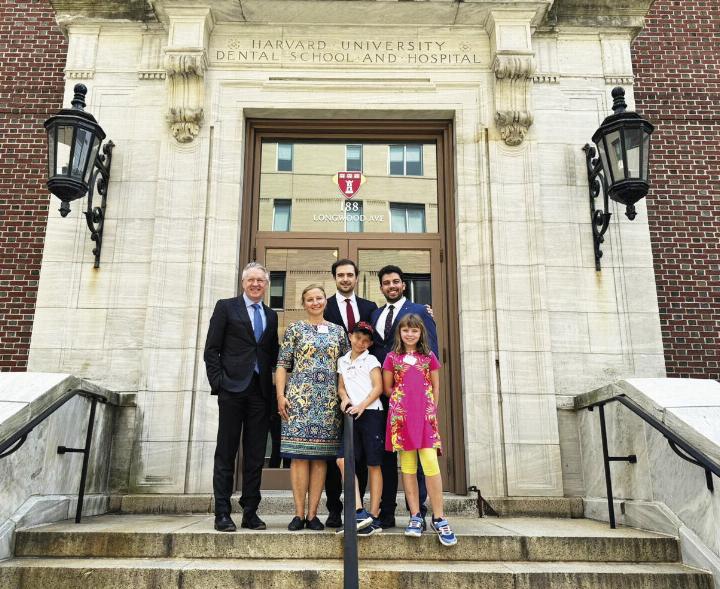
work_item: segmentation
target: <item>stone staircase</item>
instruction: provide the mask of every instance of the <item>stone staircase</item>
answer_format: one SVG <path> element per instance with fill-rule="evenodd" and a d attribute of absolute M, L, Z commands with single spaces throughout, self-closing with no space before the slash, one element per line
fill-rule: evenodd
<path fill-rule="evenodd" d="M 83 519 L 83 523 L 62 522 L 21 530 L 16 535 L 15 558 L 0 563 L 0 588 L 183 589 L 221 587 L 260 587 L 267 588 L 342 587 L 342 538 L 331 532 L 287 532 L 287 494 L 264 499 L 261 514 L 270 529 L 260 532 L 241 530 L 233 534 L 214 532 L 209 496 L 148 497 L 134 496 L 114 500 L 115 513 Z M 444 587 L 491 589 L 712 589 L 713 581 L 708 573 L 682 565 L 677 538 L 626 528 L 612 530 L 604 523 L 566 517 L 532 517 L 512 515 L 478 519 L 468 498 L 449 498 L 447 507 L 460 542 L 453 548 L 442 547 L 431 532 L 418 539 L 405 538 L 399 528 L 359 540 L 361 588 L 425 587 L 435 582 Z M 555 511 L 568 512 L 568 502 L 550 501 Z M 181 513 L 190 506 L 195 513 Z"/>

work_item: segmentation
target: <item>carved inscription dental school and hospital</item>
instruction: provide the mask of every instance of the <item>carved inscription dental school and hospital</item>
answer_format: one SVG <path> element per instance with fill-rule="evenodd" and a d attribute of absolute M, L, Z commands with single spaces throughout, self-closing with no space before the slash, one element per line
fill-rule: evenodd
<path fill-rule="evenodd" d="M 472 66 L 487 64 L 487 58 L 483 59 L 482 53 L 475 53 L 473 44 L 467 41 L 429 40 L 416 39 L 374 40 L 334 39 L 330 38 L 288 39 L 233 37 L 225 37 L 224 42 L 220 41 L 211 51 L 212 59 L 218 63 L 252 64 L 257 63 L 278 63 L 339 64 L 370 65 L 432 65 L 447 66 L 451 65 Z"/>

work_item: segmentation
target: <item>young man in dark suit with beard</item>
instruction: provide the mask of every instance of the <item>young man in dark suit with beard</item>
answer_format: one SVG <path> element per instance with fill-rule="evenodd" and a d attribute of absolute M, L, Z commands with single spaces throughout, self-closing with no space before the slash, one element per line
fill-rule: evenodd
<path fill-rule="evenodd" d="M 332 266 L 331 270 L 335 280 L 337 292 L 328 298 L 324 315 L 324 319 L 344 328 L 347 333 L 351 333 L 356 323 L 362 321 L 369 322 L 371 315 L 378 307 L 375 302 L 356 296 L 355 291 L 358 280 L 358 267 L 352 260 L 346 259 L 337 260 Z M 340 497 L 342 492 L 342 478 L 335 459 L 327 461 L 327 470 L 325 488 L 329 515 L 326 521 L 326 526 L 337 528 L 342 525 L 341 515 L 343 507 Z M 360 488 L 364 490 L 367 480 L 367 470 L 361 467 L 357 472 Z"/>
<path fill-rule="evenodd" d="M 251 261 L 242 271 L 242 292 L 240 296 L 218 300 L 210 320 L 204 356 L 211 393 L 218 396 L 219 413 L 217 442 L 214 460 L 213 487 L 215 502 L 215 530 L 233 532 L 237 529 L 230 516 L 235 464 L 241 436 L 243 447 L 243 467 L 241 503 L 243 511 L 241 527 L 257 530 L 265 529 L 266 525 L 256 514 L 261 499 L 260 488 L 268 433 L 270 408 L 274 393 L 272 370 L 276 365 L 278 353 L 278 318 L 276 313 L 262 302 L 269 283 L 269 274 L 263 266 Z"/>

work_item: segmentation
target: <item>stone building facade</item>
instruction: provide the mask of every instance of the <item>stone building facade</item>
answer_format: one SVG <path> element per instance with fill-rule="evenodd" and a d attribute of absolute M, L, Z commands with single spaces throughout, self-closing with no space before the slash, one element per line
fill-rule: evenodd
<path fill-rule="evenodd" d="M 616 209 L 604 248 L 603 271 L 595 272 L 582 147 L 609 111 L 611 87 L 625 84 L 631 100 L 634 75 L 631 49 L 650 2 L 629 1 L 590 8 L 575 0 L 527 2 L 520 10 L 511 2 L 452 3 L 308 2 L 257 1 L 196 3 L 192 8 L 172 1 L 154 2 L 152 12 L 119 2 L 100 13 L 70 0 L 52 3 L 68 41 L 64 105 L 78 80 L 89 86 L 88 106 L 116 145 L 101 268 L 93 269 L 87 231 L 78 210 L 62 220 L 51 202 L 27 366 L 21 356 L 7 358 L 6 368 L 69 372 L 98 381 L 114 390 L 137 394 L 138 410 L 123 419 L 127 470 L 115 480 L 116 488 L 152 492 L 200 492 L 209 489 L 216 414 L 201 364 L 204 333 L 215 299 L 237 293 L 239 270 L 261 238 L 244 214 L 251 199 L 248 130 L 253 121 L 402 121 L 422 127 L 426 121 L 447 121 L 450 162 L 444 178 L 452 190 L 435 189 L 437 227 L 440 277 L 451 296 L 432 299 L 444 324 L 449 368 L 456 375 L 451 428 L 463 430 L 453 451 L 455 490 L 474 483 L 493 496 L 583 494 L 573 420 L 563 409 L 574 395 L 619 378 L 665 375 L 666 361 L 678 375 L 713 369 L 676 364 L 684 331 L 673 326 L 673 264 L 663 262 L 663 231 L 640 203 L 638 219 L 631 223 Z M 659 0 L 650 15 L 650 32 L 633 45 L 646 100 L 652 101 L 651 66 L 642 61 L 652 50 L 654 20 L 666 9 Z M 659 182 L 647 206 L 675 195 L 671 175 L 657 159 L 668 147 L 661 147 L 654 160 Z M 26 201 L 47 206 L 39 165 Z M 699 245 L 706 255 L 700 269 L 708 273 L 718 256 Z M 672 141 L 673 124 L 659 129 L 662 146 Z M 706 285 L 695 280 L 694 292 L 713 295 L 711 277 Z M 44 145 L 38 134 L 25 140 L 42 156 Z M 272 218 L 259 189 L 259 219 Z M 60 105 L 58 99 L 35 117 L 37 124 Z M 694 321 L 718 321 L 699 306 Z M 42 243 L 43 218 L 29 233 Z M 282 264 L 294 268 L 303 258 L 284 257 Z M 53 57 L 55 81 L 63 47 Z M 22 343 L 7 339 L 5 346 L 23 351 Z M 655 272 L 659 275 L 660 311 L 655 292 Z M 655 123 L 647 105 L 636 105 Z"/>

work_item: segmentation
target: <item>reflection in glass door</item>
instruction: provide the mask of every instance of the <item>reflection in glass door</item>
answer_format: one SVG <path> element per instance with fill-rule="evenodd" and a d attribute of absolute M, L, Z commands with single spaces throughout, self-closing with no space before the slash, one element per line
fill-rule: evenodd
<path fill-rule="evenodd" d="M 443 350 L 448 339 L 446 310 L 443 304 L 440 264 L 440 251 L 439 242 L 435 240 L 419 240 L 398 243 L 396 248 L 388 249 L 386 241 L 366 240 L 350 241 L 350 257 L 357 260 L 359 268 L 358 295 L 374 301 L 380 306 L 386 303 L 379 286 L 379 270 L 386 265 L 394 265 L 402 270 L 405 283 L 405 297 L 413 302 L 431 306 L 437 330 L 441 363 L 445 366 L 447 360 L 444 356 Z M 452 454 L 453 447 L 452 438 L 449 434 L 451 425 L 451 401 L 448 389 L 450 380 L 446 370 L 441 370 L 441 391 L 438 415 L 441 436 L 444 447 L 444 455 L 440 460 L 441 470 L 444 480 L 448 480 L 447 456 Z"/>
<path fill-rule="evenodd" d="M 455 227 L 452 204 L 453 182 L 452 122 L 446 121 L 332 121 L 268 120 L 248 120 L 246 174 L 243 201 L 243 232 L 248 238 L 241 247 L 241 259 L 265 262 L 271 279 L 265 302 L 278 312 L 280 338 L 290 322 L 305 317 L 299 297 L 304 287 L 312 283 L 323 284 L 329 297 L 336 292 L 331 264 L 342 257 L 355 261 L 360 269 L 357 295 L 381 305 L 385 302 L 379 287 L 378 270 L 389 263 L 400 267 L 404 273 L 407 299 L 433 306 L 443 366 L 440 417 L 445 453 L 441 462 L 447 490 L 465 491 L 462 421 L 462 397 L 457 362 L 452 361 L 459 356 L 457 296 L 455 290 L 454 252 L 443 261 L 443 253 L 456 250 L 447 230 Z M 289 489 L 288 472 L 277 463 L 279 422 L 273 424 L 275 442 L 269 438 L 263 488 Z"/>
<path fill-rule="evenodd" d="M 335 292 L 335 286 L 331 271 L 332 264 L 339 259 L 341 251 L 339 247 L 316 240 L 302 240 L 299 244 L 287 239 L 282 243 L 266 240 L 258 240 L 256 245 L 258 260 L 265 265 L 270 274 L 270 285 L 266 294 L 265 303 L 278 313 L 279 333 L 281 342 L 288 324 L 306 317 L 300 298 L 303 289 L 310 284 L 321 284 L 329 295 Z M 274 409 L 271 415 L 270 430 L 267 442 L 262 483 L 263 489 L 289 489 L 289 460 L 280 460 L 280 429 L 281 423 L 277 413 Z M 343 254 L 347 251 L 345 246 Z"/>

